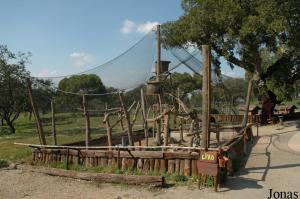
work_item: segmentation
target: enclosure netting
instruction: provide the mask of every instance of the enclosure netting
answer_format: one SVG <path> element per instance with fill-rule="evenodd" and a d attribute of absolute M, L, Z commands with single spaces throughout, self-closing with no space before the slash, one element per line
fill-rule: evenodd
<path fill-rule="evenodd" d="M 113 109 L 120 106 L 118 93 L 125 90 L 125 103 L 134 112 L 140 99 L 140 90 L 148 80 L 155 77 L 156 45 L 156 36 L 155 31 L 151 31 L 127 51 L 108 62 L 81 73 L 64 76 L 54 77 L 36 77 L 40 80 L 35 87 L 37 92 L 42 90 L 47 97 L 39 106 L 45 106 L 43 120 L 46 132 L 51 133 L 51 126 L 50 101 L 52 100 L 56 114 L 56 130 L 58 135 L 62 134 L 74 135 L 72 140 L 84 140 L 85 121 L 83 114 L 83 94 L 88 102 L 88 111 L 90 115 L 91 131 L 92 138 L 106 133 L 105 126 L 102 121 L 105 110 Z M 170 61 L 168 70 L 161 74 L 165 82 L 164 86 L 171 85 L 171 89 L 165 88 L 166 91 L 161 102 L 170 104 L 175 103 L 171 96 L 179 96 L 182 101 L 186 103 L 190 110 L 195 109 L 201 114 L 201 87 L 191 91 L 179 90 L 176 88 L 172 87 L 172 74 L 179 73 L 186 73 L 193 77 L 197 77 L 201 78 L 202 64 L 201 52 L 197 48 L 190 46 L 187 48 L 166 48 L 162 44 L 161 51 L 161 60 Z M 234 94 L 232 89 L 225 86 L 224 81 L 230 79 L 230 77 L 216 73 L 217 69 L 212 64 L 212 107 L 213 113 L 224 114 L 238 114 L 238 109 L 239 103 L 244 103 L 244 99 L 237 100 L 233 98 Z M 81 85 L 77 85 L 76 81 L 66 81 L 78 76 L 82 76 L 95 75 L 100 78 L 104 86 L 102 89 L 94 85 L 91 89 L 83 89 Z M 150 106 L 158 102 L 151 96 L 146 96 L 146 107 L 150 118 Z M 142 117 L 138 114 L 134 129 L 142 128 Z M 122 130 L 120 125 L 115 131 Z M 61 142 L 65 142 L 62 135 Z M 189 102 L 194 98 L 194 103 Z M 85 84 L 89 84 L 88 79 Z M 73 84 L 67 86 L 64 84 Z M 51 84 L 49 87 L 47 82 Z"/>

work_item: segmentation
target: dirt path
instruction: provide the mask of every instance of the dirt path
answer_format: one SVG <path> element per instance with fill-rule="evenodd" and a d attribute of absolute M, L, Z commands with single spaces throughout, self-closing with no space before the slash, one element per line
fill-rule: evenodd
<path fill-rule="evenodd" d="M 18 170 L 0 170 L 0 198 L 10 199 L 23 198 L 84 198 L 101 198 L 106 199 L 115 198 L 140 198 L 144 199 L 151 198 L 170 198 L 174 199 L 179 198 L 239 198 L 242 196 L 248 198 L 267 198 L 269 193 L 269 189 L 280 191 L 295 191 L 300 192 L 300 153 L 297 149 L 297 143 L 300 143 L 300 120 L 292 122 L 287 122 L 282 126 L 270 126 L 260 128 L 260 139 L 257 140 L 248 159 L 245 169 L 241 170 L 237 175 L 229 180 L 227 185 L 221 189 L 220 193 L 214 193 L 211 189 L 198 190 L 194 186 L 174 186 L 169 188 L 159 189 L 152 189 L 148 187 L 142 187 L 121 185 L 101 184 L 58 177 L 49 176 L 41 174 Z"/>

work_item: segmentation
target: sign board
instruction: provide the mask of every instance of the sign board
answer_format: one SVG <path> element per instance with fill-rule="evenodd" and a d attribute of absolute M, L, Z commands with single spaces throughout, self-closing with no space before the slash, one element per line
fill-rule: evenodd
<path fill-rule="evenodd" d="M 200 155 L 199 161 L 204 162 L 217 164 L 218 160 L 218 153 L 213 151 L 202 151 L 201 150 Z"/>

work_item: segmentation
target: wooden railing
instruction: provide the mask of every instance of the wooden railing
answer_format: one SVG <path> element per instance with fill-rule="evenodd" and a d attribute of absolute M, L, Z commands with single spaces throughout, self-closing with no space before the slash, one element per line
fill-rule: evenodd
<path fill-rule="evenodd" d="M 224 155 L 229 157 L 231 161 L 242 158 L 248 151 L 249 146 L 251 146 L 252 132 L 251 125 L 248 125 L 242 132 L 219 148 L 209 148 L 206 152 L 203 148 L 197 147 L 155 146 L 129 146 L 125 147 L 119 146 L 101 146 L 95 147 L 91 146 L 86 149 L 85 146 L 59 146 L 33 145 L 17 143 L 16 144 L 33 147 L 33 162 L 46 164 L 59 163 L 66 163 L 68 169 L 69 165 L 82 165 L 88 167 L 95 167 L 99 166 L 104 167 L 110 167 L 117 168 L 121 170 L 134 170 L 146 174 L 150 172 L 166 172 L 186 176 L 197 175 L 198 170 L 197 165 L 197 161 L 201 158 L 203 154 L 211 152 L 222 153 L 221 155 Z M 226 166 L 229 171 L 232 169 L 229 163 Z M 221 164 L 218 160 L 213 164 Z"/>
<path fill-rule="evenodd" d="M 199 152 L 180 152 L 158 151 L 143 151 L 121 150 L 91 150 L 69 149 L 41 149 L 36 148 L 33 152 L 33 161 L 37 163 L 44 163 L 46 164 L 67 162 L 67 165 L 73 164 L 82 165 L 89 167 L 95 167 L 99 166 L 104 167 L 113 167 L 124 170 L 136 170 L 141 173 L 156 172 L 163 172 L 176 173 L 180 175 L 188 176 L 197 174 L 196 162 L 199 157 Z"/>
<path fill-rule="evenodd" d="M 242 115 L 238 115 L 216 114 L 212 114 L 212 115 L 216 120 L 216 122 L 223 123 L 221 122 L 230 123 L 241 123 L 243 119 L 244 116 Z M 248 123 L 260 123 L 261 117 L 261 115 L 248 115 Z"/>

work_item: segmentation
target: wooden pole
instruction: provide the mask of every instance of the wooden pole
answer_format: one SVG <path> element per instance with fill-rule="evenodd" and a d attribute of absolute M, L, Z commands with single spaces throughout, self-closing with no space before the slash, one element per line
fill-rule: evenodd
<path fill-rule="evenodd" d="M 183 121 L 181 117 L 179 121 L 180 136 L 180 142 L 183 142 L 184 141 L 183 134 Z M 177 98 L 180 99 L 180 89 L 178 86 L 177 91 Z M 181 107 L 179 103 L 177 102 L 175 103 L 178 103 L 178 111 L 180 114 L 181 110 Z"/>
<path fill-rule="evenodd" d="M 207 133 L 208 137 L 207 142 L 207 148 L 211 147 L 210 146 L 211 131 L 210 133 L 211 126 L 210 128 L 211 120 L 210 122 L 211 118 L 211 51 L 210 46 L 208 46 L 207 61 L 207 71 L 208 69 L 207 76 L 207 85 L 208 109 L 207 113 L 208 123 L 208 129 Z"/>
<path fill-rule="evenodd" d="M 168 146 L 169 134 L 169 121 L 170 117 L 168 116 L 170 116 L 168 112 L 167 114 L 164 115 L 164 146 Z"/>
<path fill-rule="evenodd" d="M 211 65 L 210 49 L 209 45 L 202 45 L 202 51 L 203 65 L 203 69 L 202 76 L 203 74 L 202 89 L 202 133 L 201 146 L 205 148 L 206 150 L 209 146 L 209 142 L 208 137 L 210 126 L 210 85 Z"/>
<path fill-rule="evenodd" d="M 118 113 L 118 118 L 121 119 L 120 124 L 122 131 L 126 130 L 124 128 L 124 126 L 121 112 L 119 115 Z"/>
<path fill-rule="evenodd" d="M 36 123 L 39 136 L 39 140 L 41 145 L 46 145 L 46 141 L 43 129 L 41 118 L 40 118 L 38 110 L 35 102 L 33 97 L 32 90 L 31 80 L 28 77 L 27 80 L 27 84 L 29 93 L 29 97 L 33 111 L 34 115 L 36 119 Z"/>
<path fill-rule="evenodd" d="M 156 129 L 157 124 L 156 126 L 157 122 L 153 122 L 153 138 L 155 138 L 157 133 L 157 127 Z M 155 111 L 154 106 L 152 106 L 152 118 L 155 118 L 156 116 L 156 109 Z"/>
<path fill-rule="evenodd" d="M 107 115 L 105 115 L 105 121 L 104 121 L 106 126 L 107 134 L 108 146 L 111 147 L 112 145 L 112 129 L 110 125 L 110 123 L 109 116 Z M 111 148 L 108 149 L 111 150 Z"/>
<path fill-rule="evenodd" d="M 156 75 L 156 81 L 160 82 L 160 78 L 161 64 L 161 46 L 160 29 L 160 25 L 157 25 L 157 52 Z M 156 121 L 157 125 L 156 126 L 157 130 L 156 135 L 156 141 L 159 146 L 161 143 L 161 119 Z M 158 113 L 161 114 L 162 112 L 162 94 L 161 92 L 157 95 L 158 107 Z"/>
<path fill-rule="evenodd" d="M 51 108 L 52 124 L 52 131 L 53 141 L 53 145 L 57 145 L 56 129 L 55 118 L 55 109 L 54 104 L 52 99 L 51 101 Z"/>
<path fill-rule="evenodd" d="M 150 185 L 155 187 L 158 186 L 163 186 L 165 182 L 165 180 L 163 176 L 159 176 L 137 175 L 131 175 L 117 174 L 103 173 L 87 172 L 83 172 L 68 170 L 54 168 L 40 167 L 36 167 L 24 165 L 19 164 L 17 167 L 19 169 L 34 172 L 46 174 L 53 176 L 67 177 L 71 178 L 76 179 L 106 183 L 117 183 L 133 185 Z M 98 197 L 101 198 L 103 197 Z"/>
<path fill-rule="evenodd" d="M 155 124 L 156 122 L 156 143 L 157 145 L 161 145 L 161 119 L 157 120 L 156 120 Z"/>
<path fill-rule="evenodd" d="M 86 127 L 85 142 L 87 148 L 89 147 L 90 135 L 90 120 L 87 107 L 88 107 L 87 98 L 86 100 L 86 95 L 83 95 L 83 109 L 86 123 Z"/>
<path fill-rule="evenodd" d="M 129 143 L 130 146 L 134 146 L 134 143 L 132 133 L 132 126 L 130 120 L 130 116 L 125 105 L 124 101 L 124 97 L 123 93 L 119 93 L 119 97 L 121 104 L 121 106 L 123 110 L 125 117 L 127 126 L 127 130 Z"/>
<path fill-rule="evenodd" d="M 156 81 L 158 81 L 159 83 L 160 79 L 160 73 L 161 69 L 160 71 L 161 65 L 161 45 L 160 30 L 160 25 L 157 25 L 157 56 L 156 71 Z"/>
<path fill-rule="evenodd" d="M 145 136 L 145 141 L 146 141 L 145 145 L 148 146 L 148 127 L 147 122 L 146 107 L 145 101 L 143 88 L 141 88 L 141 103 L 142 111 L 143 125 Z"/>
<path fill-rule="evenodd" d="M 250 103 L 251 96 L 253 84 L 253 79 L 251 79 L 248 84 L 247 96 L 246 100 L 246 104 L 243 120 L 241 125 L 243 126 L 241 127 L 246 127 L 248 119 L 248 114 Z"/>

